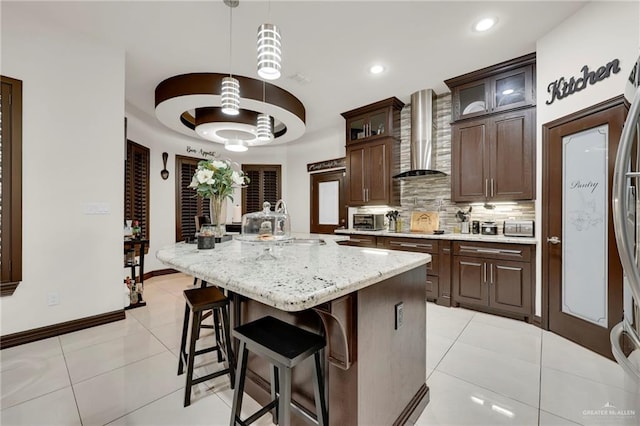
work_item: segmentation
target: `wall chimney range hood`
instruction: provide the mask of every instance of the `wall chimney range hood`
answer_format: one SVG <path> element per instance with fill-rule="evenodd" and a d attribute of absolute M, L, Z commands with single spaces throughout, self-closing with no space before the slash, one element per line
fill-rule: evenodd
<path fill-rule="evenodd" d="M 425 89 L 411 94 L 411 122 L 410 155 L 411 169 L 394 176 L 394 178 L 403 179 L 424 176 L 446 176 L 446 173 L 439 171 L 435 169 L 435 147 L 434 145 L 436 132 L 435 113 L 435 101 L 436 97 L 435 92 L 431 89 Z"/>

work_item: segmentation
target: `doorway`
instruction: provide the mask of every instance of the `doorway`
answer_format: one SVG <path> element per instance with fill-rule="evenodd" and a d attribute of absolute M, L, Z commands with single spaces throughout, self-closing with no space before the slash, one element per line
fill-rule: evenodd
<path fill-rule="evenodd" d="M 310 174 L 311 195 L 310 218 L 310 233 L 316 233 L 333 234 L 334 230 L 346 226 L 346 211 L 344 189 L 344 185 L 345 169 Z"/>
<path fill-rule="evenodd" d="M 614 235 L 611 205 L 611 190 L 616 153 L 627 109 L 621 96 L 543 125 L 542 269 L 543 325 L 549 330 L 613 360 L 609 338 L 610 329 L 621 321 L 623 309 L 623 275 Z"/>

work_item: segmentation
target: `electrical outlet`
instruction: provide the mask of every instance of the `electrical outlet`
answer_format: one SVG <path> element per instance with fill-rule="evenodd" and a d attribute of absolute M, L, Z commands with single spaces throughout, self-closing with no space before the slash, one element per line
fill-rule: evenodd
<path fill-rule="evenodd" d="M 60 303 L 60 298 L 58 293 L 56 292 L 52 293 L 48 293 L 47 300 L 47 302 L 48 306 L 52 306 L 57 305 Z"/>
<path fill-rule="evenodd" d="M 402 326 L 403 322 L 403 302 L 401 302 L 395 305 L 395 328 L 396 330 L 400 328 Z"/>

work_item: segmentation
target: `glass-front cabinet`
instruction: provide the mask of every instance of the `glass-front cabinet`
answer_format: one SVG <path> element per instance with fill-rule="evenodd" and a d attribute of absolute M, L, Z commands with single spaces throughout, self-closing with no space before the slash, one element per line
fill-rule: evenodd
<path fill-rule="evenodd" d="M 533 99 L 532 66 L 529 66 L 522 69 L 503 74 L 492 79 L 493 110 L 497 112 L 522 106 L 529 105 L 534 103 Z"/>
<path fill-rule="evenodd" d="M 460 120 L 532 105 L 535 105 L 535 53 L 503 63 L 444 81 L 452 91 L 452 117 L 454 122 Z"/>
<path fill-rule="evenodd" d="M 346 144 L 362 142 L 383 137 L 392 137 L 399 138 L 399 114 L 401 109 L 404 104 L 396 98 L 390 98 L 371 105 L 347 112 L 342 114 L 346 121 Z"/>
<path fill-rule="evenodd" d="M 350 121 L 348 126 L 349 130 L 349 141 L 356 141 L 374 136 L 385 136 L 388 130 L 387 123 L 388 113 L 386 109 L 385 110 L 377 111 L 362 117 L 356 118 Z"/>
<path fill-rule="evenodd" d="M 479 82 L 474 82 L 461 86 L 457 88 L 457 108 L 460 112 L 460 115 L 466 118 L 489 113 L 489 105 L 487 101 L 490 97 L 489 90 L 489 85 L 484 81 Z"/>

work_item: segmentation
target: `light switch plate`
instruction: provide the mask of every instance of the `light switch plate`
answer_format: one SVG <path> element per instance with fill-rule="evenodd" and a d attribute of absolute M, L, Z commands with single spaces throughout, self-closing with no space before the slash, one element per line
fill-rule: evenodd
<path fill-rule="evenodd" d="M 109 203 L 101 202 L 89 202 L 84 204 L 84 215 L 105 215 L 110 213 L 110 207 Z"/>
<path fill-rule="evenodd" d="M 396 330 L 400 328 L 402 326 L 403 322 L 403 302 L 401 302 L 395 305 L 395 328 Z"/>

